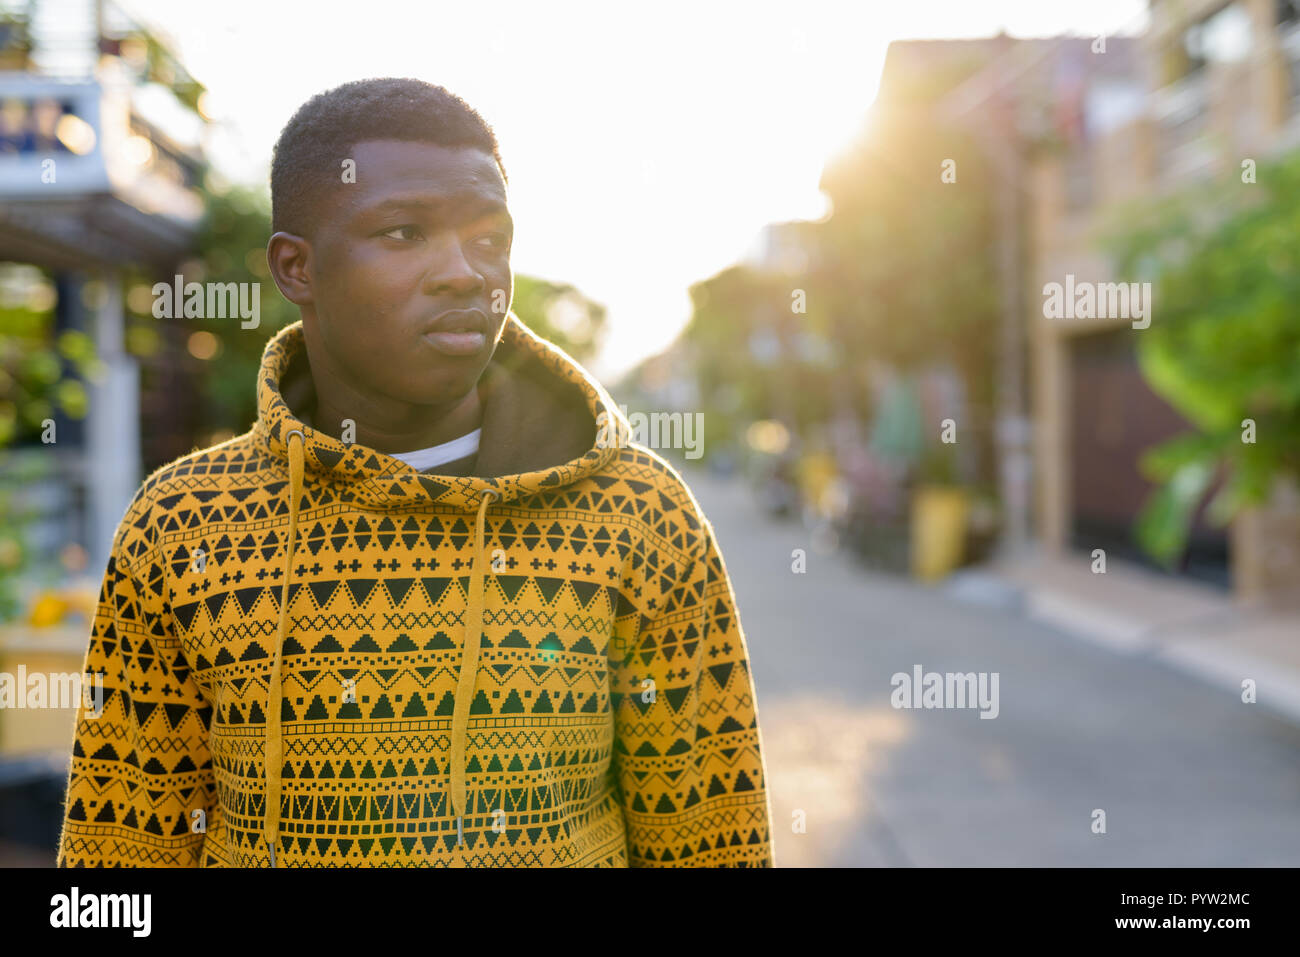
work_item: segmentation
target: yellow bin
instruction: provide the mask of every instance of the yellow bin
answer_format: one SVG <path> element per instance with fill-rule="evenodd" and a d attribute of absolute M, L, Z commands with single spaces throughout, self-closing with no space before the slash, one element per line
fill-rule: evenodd
<path fill-rule="evenodd" d="M 931 582 L 942 578 L 958 567 L 963 559 L 966 531 L 971 502 L 968 491 L 958 487 L 924 486 L 916 491 L 913 497 L 911 521 L 911 564 L 913 576 L 923 581 Z"/>
<path fill-rule="evenodd" d="M 76 720 L 76 706 L 82 699 L 67 700 L 66 689 L 61 679 L 51 679 L 51 675 L 82 675 L 90 633 L 89 626 L 67 625 L 39 629 L 20 624 L 0 626 L 0 672 L 6 673 L 14 691 L 23 695 L 25 688 L 17 686 L 20 676 L 28 679 L 39 674 L 46 687 L 45 707 L 20 707 L 0 709 L 0 757 L 14 757 L 43 752 L 64 752 L 71 756 Z"/>

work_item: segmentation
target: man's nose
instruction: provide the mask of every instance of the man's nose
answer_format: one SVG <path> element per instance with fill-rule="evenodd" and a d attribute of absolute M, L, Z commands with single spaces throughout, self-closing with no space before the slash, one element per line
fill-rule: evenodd
<path fill-rule="evenodd" d="M 436 236 L 430 243 L 430 260 L 426 269 L 424 280 L 425 290 L 432 292 L 444 288 L 451 288 L 459 292 L 470 291 L 484 283 L 484 277 L 465 256 L 459 236 L 455 232 L 447 231 Z"/>

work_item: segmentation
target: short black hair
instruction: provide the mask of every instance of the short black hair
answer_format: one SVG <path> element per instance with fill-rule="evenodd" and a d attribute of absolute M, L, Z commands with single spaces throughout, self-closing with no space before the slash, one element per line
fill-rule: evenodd
<path fill-rule="evenodd" d="M 479 113 L 460 98 L 443 87 L 413 78 L 373 78 L 349 82 L 312 97 L 299 108 L 282 130 L 273 150 L 271 168 L 272 230 L 307 236 L 315 229 L 319 192 L 341 182 L 342 162 L 357 143 L 379 139 L 433 143 L 448 147 L 470 146 L 492 154 L 504 180 L 508 183 L 495 133 Z"/>

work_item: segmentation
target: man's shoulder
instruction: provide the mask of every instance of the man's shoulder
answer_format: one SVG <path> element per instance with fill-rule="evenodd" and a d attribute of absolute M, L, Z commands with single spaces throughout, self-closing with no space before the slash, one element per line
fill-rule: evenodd
<path fill-rule="evenodd" d="M 651 511 L 660 515 L 671 524 L 679 525 L 689 546 L 686 550 L 693 554 L 703 550 L 703 534 L 709 525 L 704 512 L 686 480 L 676 467 L 655 450 L 636 442 L 629 442 L 618 449 L 606 471 L 621 480 L 631 492 L 651 507 Z"/>
<path fill-rule="evenodd" d="M 265 456 L 258 450 L 254 441 L 254 432 L 250 431 L 205 448 L 193 450 L 155 469 L 141 484 L 137 497 L 156 498 L 176 491 L 189 490 L 210 491 L 228 486 L 234 477 L 258 471 L 265 463 Z"/>
<path fill-rule="evenodd" d="M 630 441 L 616 450 L 616 454 L 611 460 L 607 470 L 632 484 L 632 488 L 647 493 L 653 490 L 676 496 L 691 496 L 688 484 L 677 468 L 657 451 L 638 442 Z"/>
<path fill-rule="evenodd" d="M 187 453 L 155 469 L 140 483 L 127 507 L 118 530 L 114 547 L 116 553 L 133 563 L 142 553 L 157 542 L 160 515 L 180 505 L 185 496 L 193 496 L 202 501 L 210 501 L 214 494 L 231 487 L 241 475 L 246 478 L 261 469 L 265 459 L 257 450 L 251 430 L 223 442 Z"/>

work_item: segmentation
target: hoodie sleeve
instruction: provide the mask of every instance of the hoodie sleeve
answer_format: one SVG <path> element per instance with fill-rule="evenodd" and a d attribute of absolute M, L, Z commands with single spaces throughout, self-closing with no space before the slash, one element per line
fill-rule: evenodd
<path fill-rule="evenodd" d="M 156 549 L 150 551 L 134 524 L 140 515 L 141 498 L 138 494 L 118 530 L 100 591 L 83 670 L 83 679 L 92 692 L 78 706 L 57 863 L 59 867 L 198 867 L 215 786 L 207 733 L 211 711 L 191 675 L 174 630 L 166 600 L 163 559 Z M 95 703 L 93 675 L 102 675 L 102 697 Z"/>
<path fill-rule="evenodd" d="M 747 646 L 737 614 L 734 593 L 711 526 L 703 520 L 703 548 L 689 561 L 676 585 L 656 596 L 652 607 L 639 600 L 643 611 L 617 619 L 612 654 L 613 701 L 615 728 L 613 766 L 626 823 L 629 867 L 773 867 L 770 825 L 770 803 Z"/>

